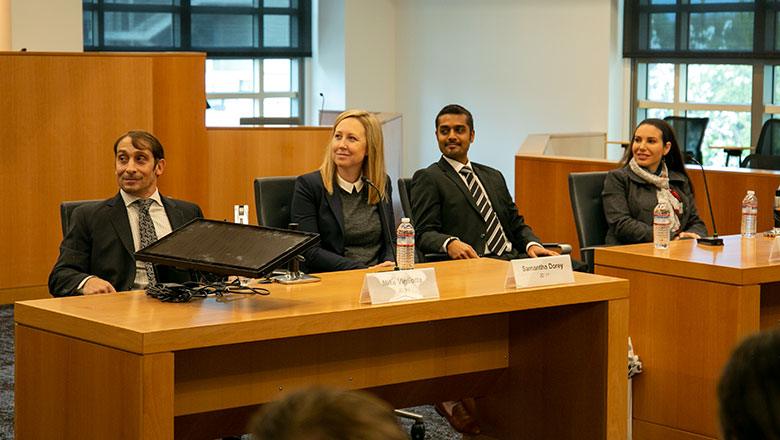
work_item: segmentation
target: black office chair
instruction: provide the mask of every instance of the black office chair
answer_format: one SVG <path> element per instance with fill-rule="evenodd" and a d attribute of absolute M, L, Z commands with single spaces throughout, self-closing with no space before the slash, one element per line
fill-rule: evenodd
<path fill-rule="evenodd" d="M 663 119 L 670 123 L 674 131 L 685 159 L 685 163 L 694 163 L 690 158 L 694 158 L 700 163 L 703 161 L 701 147 L 709 118 L 695 118 L 675 116 L 669 116 Z"/>
<path fill-rule="evenodd" d="M 780 170 L 780 119 L 769 119 L 763 125 L 754 153 L 749 155 L 740 163 L 740 167 L 745 168 L 752 168 L 776 170 Z"/>
<path fill-rule="evenodd" d="M 287 229 L 291 220 L 291 216 L 290 212 L 292 199 L 295 187 L 297 176 L 282 176 L 280 177 L 268 177 L 256 178 L 254 182 L 254 188 L 256 209 L 258 225 L 263 226 Z"/>
<path fill-rule="evenodd" d="M 95 200 L 91 200 L 69 201 L 62 202 L 60 206 L 61 222 L 63 237 L 66 235 L 69 230 L 70 226 L 70 220 L 74 209 L 79 206 L 92 203 L 97 203 L 103 200 L 97 199 Z"/>
<path fill-rule="evenodd" d="M 608 225 L 603 210 L 602 193 L 607 171 L 595 172 L 571 173 L 568 177 L 570 197 L 580 248 L 580 257 L 587 264 L 589 273 L 593 273 L 594 267 L 594 248 L 604 245 L 608 229 Z"/>

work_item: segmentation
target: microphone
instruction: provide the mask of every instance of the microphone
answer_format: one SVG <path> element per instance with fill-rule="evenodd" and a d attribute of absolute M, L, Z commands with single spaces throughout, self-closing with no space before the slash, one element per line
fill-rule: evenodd
<path fill-rule="evenodd" d="M 321 91 L 319 94 L 319 95 L 322 99 L 321 108 L 319 116 L 319 123 L 320 127 L 322 125 L 322 121 L 324 108 L 325 100 L 324 95 Z"/>
<path fill-rule="evenodd" d="M 702 237 L 697 239 L 697 243 L 710 246 L 723 246 L 724 244 L 723 239 L 718 237 L 713 213 L 711 205 L 711 199 L 709 193 L 707 184 L 705 171 L 702 164 L 697 160 L 693 157 L 689 157 L 692 161 L 700 166 L 702 171 L 702 176 L 704 181 L 706 194 L 710 212 L 713 229 L 713 235 L 710 237 Z"/>
<path fill-rule="evenodd" d="M 387 244 L 392 251 L 394 262 L 397 261 L 396 250 L 390 234 L 390 228 L 387 217 L 387 214 L 385 210 L 385 204 L 383 200 L 382 194 L 378 188 L 370 179 L 365 176 L 361 176 L 361 180 L 372 187 L 379 195 L 380 199 L 379 203 L 380 207 L 380 214 L 381 220 L 385 226 L 383 230 Z"/>

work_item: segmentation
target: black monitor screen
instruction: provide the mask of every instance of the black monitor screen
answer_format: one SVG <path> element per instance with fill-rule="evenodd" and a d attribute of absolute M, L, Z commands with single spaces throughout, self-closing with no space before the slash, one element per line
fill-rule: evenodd
<path fill-rule="evenodd" d="M 137 260 L 222 274 L 237 275 L 259 278 L 265 276 L 297 255 L 319 243 L 319 234 L 204 219 L 194 219 L 156 242 L 135 253 Z"/>

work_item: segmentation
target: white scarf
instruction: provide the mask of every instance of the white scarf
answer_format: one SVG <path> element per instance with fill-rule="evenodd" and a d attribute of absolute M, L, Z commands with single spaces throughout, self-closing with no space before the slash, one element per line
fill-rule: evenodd
<path fill-rule="evenodd" d="M 679 218 L 683 213 L 683 206 L 680 200 L 671 193 L 669 183 L 668 170 L 666 164 L 662 161 L 660 165 L 662 168 L 659 176 L 649 172 L 637 164 L 636 159 L 632 157 L 629 163 L 630 169 L 638 176 L 647 182 L 657 187 L 658 189 L 656 194 L 658 203 L 663 202 L 670 206 L 675 214 L 674 216 L 670 216 L 670 231 L 672 237 L 679 234 L 681 226 Z"/>

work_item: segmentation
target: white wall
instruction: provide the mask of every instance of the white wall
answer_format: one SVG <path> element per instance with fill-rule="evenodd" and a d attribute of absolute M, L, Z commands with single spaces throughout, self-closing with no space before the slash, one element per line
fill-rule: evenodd
<path fill-rule="evenodd" d="M 79 52 L 83 51 L 83 33 L 82 0 L 11 0 L 11 50 L 17 51 L 25 48 L 29 51 L 52 51 Z"/>
<path fill-rule="evenodd" d="M 514 154 L 527 135 L 532 133 L 608 131 L 611 93 L 613 102 L 620 106 L 622 88 L 610 89 L 612 45 L 616 42 L 613 31 L 616 0 L 480 0 L 397 0 L 396 23 L 397 111 L 404 113 L 404 171 L 406 175 L 437 160 L 440 156 L 434 136 L 434 118 L 439 109 L 448 103 L 460 103 L 474 114 L 476 137 L 469 154 L 472 159 L 502 170 L 512 190 L 514 175 Z"/>
<path fill-rule="evenodd" d="M 317 12 L 316 21 L 313 25 L 313 56 L 310 65 L 312 69 L 311 76 L 311 87 L 306 94 L 313 118 L 307 122 L 318 126 L 319 111 L 322 105 L 322 99 L 319 94 L 323 93 L 325 100 L 324 106 L 326 110 L 342 110 L 346 108 L 345 50 L 345 0 L 313 0 L 313 7 Z"/>
<path fill-rule="evenodd" d="M 11 51 L 11 4 L 10 0 L 0 0 L 0 51 Z"/>

